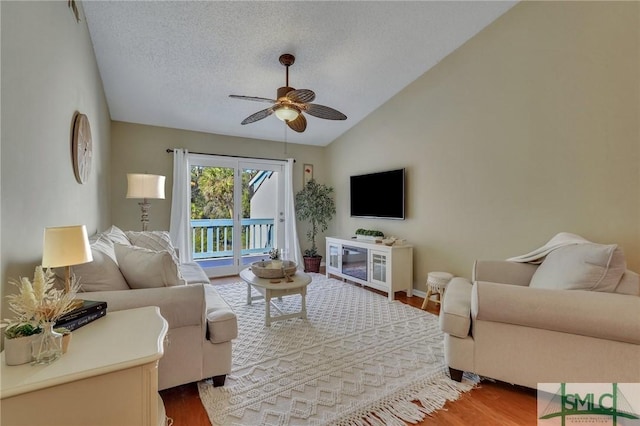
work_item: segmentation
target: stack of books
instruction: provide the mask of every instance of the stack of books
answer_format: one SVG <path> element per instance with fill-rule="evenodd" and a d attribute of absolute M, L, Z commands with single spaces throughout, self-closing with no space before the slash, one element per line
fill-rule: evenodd
<path fill-rule="evenodd" d="M 98 301 L 82 300 L 82 306 L 79 307 L 63 315 L 55 324 L 55 328 L 65 328 L 71 331 L 75 330 L 106 315 L 107 311 L 107 303 L 103 301 Z"/>

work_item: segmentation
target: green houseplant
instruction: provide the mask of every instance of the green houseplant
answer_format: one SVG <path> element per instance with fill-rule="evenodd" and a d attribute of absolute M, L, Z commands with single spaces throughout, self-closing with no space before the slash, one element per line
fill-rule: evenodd
<path fill-rule="evenodd" d="M 335 203 L 332 195 L 334 189 L 323 184 L 319 184 L 312 178 L 296 195 L 295 200 L 296 216 L 299 221 L 309 221 L 310 228 L 307 232 L 307 239 L 311 244 L 311 248 L 304 251 L 305 272 L 319 272 L 320 263 L 322 258 L 317 252 L 316 237 L 319 232 L 325 231 L 328 227 L 328 222 L 332 219 L 336 212 Z"/>
<path fill-rule="evenodd" d="M 369 230 L 361 228 L 360 228 L 355 231 L 356 236 L 363 236 L 380 237 L 384 238 L 384 234 L 380 231 L 376 230 Z"/>

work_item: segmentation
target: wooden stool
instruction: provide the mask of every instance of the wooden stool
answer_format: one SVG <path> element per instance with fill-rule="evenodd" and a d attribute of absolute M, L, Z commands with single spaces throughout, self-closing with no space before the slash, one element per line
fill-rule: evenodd
<path fill-rule="evenodd" d="M 428 274 L 427 285 L 427 292 L 426 296 L 422 305 L 422 310 L 426 309 L 431 296 L 437 294 L 439 299 L 440 300 L 434 300 L 432 301 L 438 304 L 442 304 L 443 303 L 446 287 L 449 282 L 453 277 L 453 275 L 449 273 L 445 272 L 432 272 Z"/>

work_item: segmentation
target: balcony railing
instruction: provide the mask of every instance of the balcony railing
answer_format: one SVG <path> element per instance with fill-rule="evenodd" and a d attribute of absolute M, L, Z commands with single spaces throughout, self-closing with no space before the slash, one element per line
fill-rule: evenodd
<path fill-rule="evenodd" d="M 192 231 L 192 250 L 194 260 L 213 259 L 233 256 L 232 242 L 233 238 L 233 219 L 192 219 L 191 223 Z M 268 252 L 273 245 L 274 219 L 241 219 L 241 235 L 242 241 L 241 252 L 242 256 Z"/>

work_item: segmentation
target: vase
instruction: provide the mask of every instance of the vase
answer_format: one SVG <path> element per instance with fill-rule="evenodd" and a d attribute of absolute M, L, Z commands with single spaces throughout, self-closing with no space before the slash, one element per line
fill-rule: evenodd
<path fill-rule="evenodd" d="M 32 344 L 32 355 L 33 359 L 32 364 L 48 364 L 60 358 L 62 354 L 62 335 L 53 329 L 55 322 L 46 322 L 41 325 L 43 330 L 39 339 L 35 339 Z"/>
<path fill-rule="evenodd" d="M 32 361 L 32 342 L 40 338 L 40 334 L 34 334 L 36 335 L 25 336 L 9 339 L 5 337 L 4 343 L 5 361 L 6 364 L 11 366 L 25 364 Z"/>

